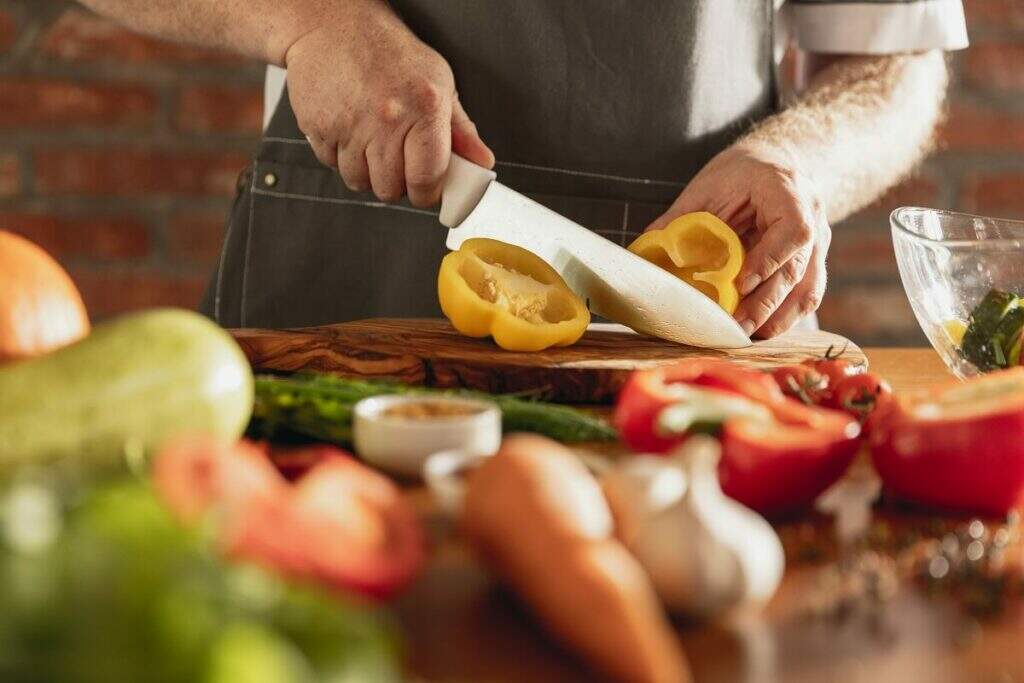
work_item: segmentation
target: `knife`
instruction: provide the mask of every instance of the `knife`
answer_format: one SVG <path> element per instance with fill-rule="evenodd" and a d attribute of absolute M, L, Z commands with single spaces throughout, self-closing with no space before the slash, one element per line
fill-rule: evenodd
<path fill-rule="evenodd" d="M 645 334 L 691 346 L 726 349 L 746 347 L 752 344 L 736 321 L 718 305 L 698 290 L 655 265 L 498 182 L 496 174 L 453 154 L 442 191 L 440 222 L 449 229 L 446 246 L 456 251 L 466 239 L 485 237 L 513 244 L 533 252 L 558 271 L 572 290 L 587 302 L 592 312 Z"/>

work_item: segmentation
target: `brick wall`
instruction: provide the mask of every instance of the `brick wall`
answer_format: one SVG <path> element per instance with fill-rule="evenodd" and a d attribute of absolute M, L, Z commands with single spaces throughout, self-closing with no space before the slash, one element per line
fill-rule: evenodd
<path fill-rule="evenodd" d="M 236 177 L 254 147 L 260 126 L 262 67 L 227 55 L 143 38 L 110 24 L 63 0 L 0 0 L 0 226 L 22 232 L 54 253 L 72 272 L 94 317 L 151 305 L 195 306 L 214 261 Z M 953 58 L 957 82 L 942 139 L 943 149 L 925 164 L 920 173 L 874 206 L 835 228 L 830 289 L 820 313 L 823 326 L 867 344 L 924 343 L 899 284 L 888 231 L 887 212 L 899 204 L 919 204 L 1024 218 L 1024 0 L 967 0 L 973 48 Z"/>
<path fill-rule="evenodd" d="M 233 56 L 142 38 L 90 14 L 73 3 L 54 0 L 0 1 L 0 226 L 20 232 L 47 248 L 72 272 L 94 317 L 155 305 L 196 306 L 214 262 L 237 176 L 251 154 L 260 129 L 262 67 Z"/>

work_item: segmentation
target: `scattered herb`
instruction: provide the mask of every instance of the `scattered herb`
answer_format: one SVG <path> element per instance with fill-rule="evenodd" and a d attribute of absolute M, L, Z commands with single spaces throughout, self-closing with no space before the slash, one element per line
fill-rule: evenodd
<path fill-rule="evenodd" d="M 912 576 L 931 593 L 944 593 L 953 597 L 972 615 L 985 616 L 1001 612 L 1008 597 L 1018 597 L 1024 594 L 1024 578 L 1021 574 L 1021 567 L 1007 560 L 1008 547 L 1019 540 L 1019 525 L 1015 516 L 1005 525 L 992 529 L 976 519 L 946 534 L 940 539 L 931 539 L 915 550 Z"/>
<path fill-rule="evenodd" d="M 1024 567 L 1021 563 L 1019 516 L 1011 515 L 1001 524 L 986 524 L 977 518 L 956 526 L 937 520 L 897 533 L 887 520 L 876 520 L 860 544 L 822 568 L 814 588 L 808 595 L 805 613 L 809 617 L 842 620 L 855 614 L 874 614 L 897 593 L 900 582 L 907 579 L 923 587 L 929 596 L 950 598 L 973 618 L 982 618 L 1002 612 L 1008 600 L 1024 598 Z"/>
<path fill-rule="evenodd" d="M 848 556 L 824 568 L 818 578 L 816 590 L 812 591 L 808 605 L 808 615 L 820 618 L 829 618 L 840 621 L 859 613 L 875 613 L 898 593 L 899 576 L 895 559 L 873 550 L 865 550 L 859 553 Z"/>

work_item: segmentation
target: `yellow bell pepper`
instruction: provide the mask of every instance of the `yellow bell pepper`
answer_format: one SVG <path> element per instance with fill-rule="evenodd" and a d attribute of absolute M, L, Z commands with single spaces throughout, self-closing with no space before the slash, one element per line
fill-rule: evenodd
<path fill-rule="evenodd" d="M 967 324 L 959 319 L 951 319 L 944 322 L 942 326 L 947 335 L 954 345 L 960 346 L 967 329 Z"/>
<path fill-rule="evenodd" d="M 584 333 L 590 320 L 590 314 L 584 302 L 570 290 L 559 274 L 538 256 L 520 247 L 490 239 L 474 238 L 465 241 L 459 250 L 448 254 L 442 261 L 438 277 L 438 295 L 442 311 L 460 333 L 473 337 L 493 337 L 498 346 L 509 351 L 537 351 L 553 346 L 566 346 L 575 343 Z"/>
<path fill-rule="evenodd" d="M 745 255 L 743 247 L 737 235 L 727 224 L 709 212 L 697 212 L 683 215 L 670 222 L 665 228 L 644 233 L 629 245 L 629 250 L 690 284 L 716 302 L 729 313 L 733 313 L 739 302 L 739 294 L 734 281 L 740 271 Z"/>

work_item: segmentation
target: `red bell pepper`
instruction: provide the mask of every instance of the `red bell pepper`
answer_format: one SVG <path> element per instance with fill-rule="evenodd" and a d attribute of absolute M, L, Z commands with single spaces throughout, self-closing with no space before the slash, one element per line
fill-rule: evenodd
<path fill-rule="evenodd" d="M 870 441 L 873 462 L 886 488 L 897 496 L 927 505 L 964 511 L 999 514 L 1024 505 L 1024 368 L 1019 367 L 989 374 L 909 399 L 894 401 L 882 412 L 872 417 Z"/>
<path fill-rule="evenodd" d="M 806 506 L 842 475 L 858 450 L 859 427 L 855 420 L 838 411 L 805 405 L 784 395 L 771 375 L 723 361 L 696 360 L 634 373 L 619 396 L 613 418 L 623 440 L 638 452 L 665 453 L 693 433 L 714 426 L 723 448 L 719 471 L 724 492 L 759 512 L 770 514 Z"/>
<path fill-rule="evenodd" d="M 387 599 L 404 588 L 417 574 L 425 558 L 422 530 L 413 510 L 402 498 L 401 492 L 390 480 L 336 449 L 316 448 L 336 451 L 314 466 L 298 480 L 288 499 L 279 502 L 265 501 L 247 508 L 224 534 L 223 543 L 227 555 L 265 563 L 292 577 L 309 579 L 374 598 Z"/>
<path fill-rule="evenodd" d="M 622 439 L 635 450 L 651 453 L 663 453 L 682 441 L 679 435 L 660 435 L 657 422 L 664 409 L 680 402 L 679 386 L 701 386 L 742 396 L 765 405 L 770 405 L 783 400 L 784 396 L 770 375 L 744 368 L 728 361 L 709 359 L 695 359 L 633 373 L 619 394 L 613 419 Z"/>
<path fill-rule="evenodd" d="M 845 473 L 859 449 L 859 428 L 855 420 L 836 412 L 808 407 L 802 424 L 798 420 L 800 411 L 787 407 L 791 422 L 787 423 L 776 420 L 764 422 L 748 419 L 729 420 L 724 423 L 721 438 L 723 453 L 718 470 L 723 492 L 747 506 L 764 514 L 775 514 L 807 507 L 826 489 Z"/>

